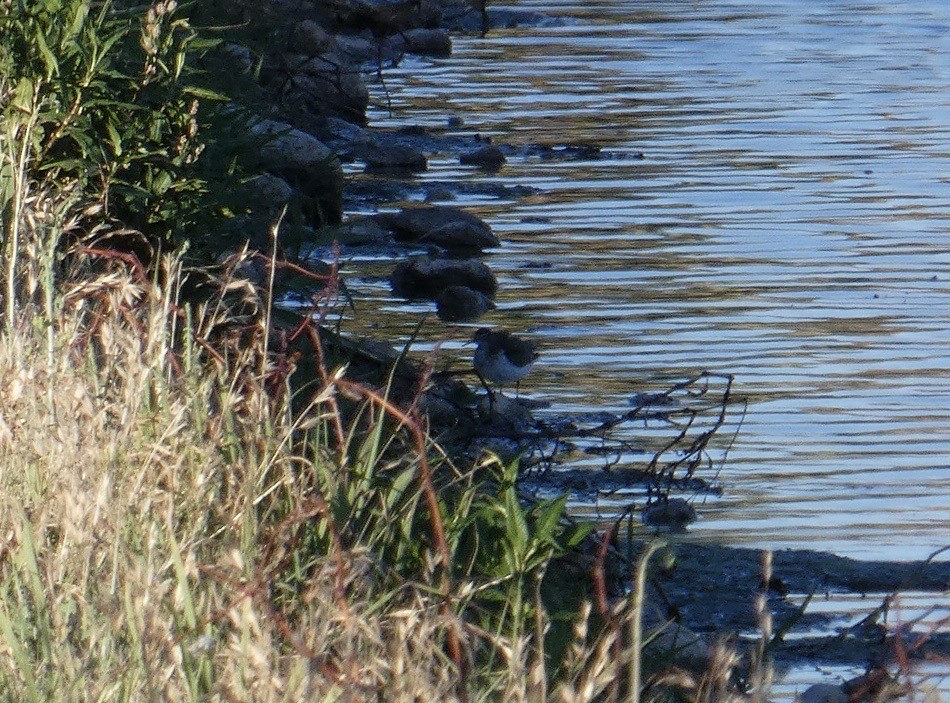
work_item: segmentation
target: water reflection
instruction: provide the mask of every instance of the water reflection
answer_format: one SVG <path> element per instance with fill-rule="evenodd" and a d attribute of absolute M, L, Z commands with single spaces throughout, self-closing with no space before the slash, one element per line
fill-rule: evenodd
<path fill-rule="evenodd" d="M 736 375 L 739 390 L 751 400 L 744 426 L 720 475 L 726 494 L 705 498 L 694 533 L 731 543 L 813 547 L 861 557 L 920 559 L 946 543 L 950 512 L 950 95 L 950 4 L 943 1 L 871 5 L 849 2 L 673 2 L 620 0 L 590 4 L 567 0 L 552 7 L 577 21 L 556 27 L 491 31 L 487 38 L 458 38 L 453 58 L 432 65 L 412 62 L 386 76 L 397 117 L 379 113 L 376 122 L 443 124 L 447 113 L 464 116 L 466 129 L 517 143 L 592 143 L 603 147 L 609 158 L 565 162 L 534 158 L 512 162 L 495 178 L 540 189 L 536 195 L 514 202 L 474 198 L 463 203 L 490 220 L 505 244 L 488 259 L 502 281 L 498 312 L 486 321 L 536 337 L 545 352 L 528 390 L 556 401 L 551 412 L 626 407 L 631 393 L 658 389 L 703 369 Z M 385 304 L 384 333 L 406 334 L 416 319 L 388 301 L 386 286 L 374 280 L 363 287 L 363 312 Z M 437 155 L 424 179 L 486 178 Z M 462 342 L 471 330 L 431 323 L 430 336 Z M 553 3 L 527 1 L 522 7 L 550 11 Z"/>

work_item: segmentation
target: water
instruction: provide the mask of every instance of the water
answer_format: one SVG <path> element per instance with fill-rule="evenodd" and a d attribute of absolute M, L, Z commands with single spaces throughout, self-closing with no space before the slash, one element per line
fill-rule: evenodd
<path fill-rule="evenodd" d="M 921 559 L 950 542 L 950 155 L 950 2 L 876 3 L 846 1 L 688 2 L 621 0 L 545 2 L 529 0 L 518 5 L 574 19 L 562 26 L 491 31 L 487 37 L 457 37 L 451 60 L 409 60 L 386 74 L 394 112 L 377 111 L 374 123 L 443 125 L 450 113 L 466 120 L 462 132 L 492 135 L 501 143 L 598 144 L 609 157 L 586 160 L 512 159 L 494 180 L 533 186 L 538 194 L 519 200 L 455 200 L 488 219 L 505 243 L 485 259 L 500 278 L 499 311 L 481 321 L 532 336 L 543 346 L 543 361 L 524 385 L 532 396 L 554 400 L 550 413 L 627 409 L 633 393 L 661 389 L 702 369 L 736 375 L 736 391 L 749 399 L 746 418 L 719 476 L 725 494 L 702 499 L 692 536 L 730 544 L 821 549 L 859 558 Z M 362 309 L 386 308 L 383 330 L 408 335 L 421 308 L 388 301 L 380 285 L 365 289 Z M 434 155 L 424 179 L 486 179 L 447 155 Z M 472 329 L 432 322 L 426 330 L 431 339 L 447 339 L 442 355 L 472 353 L 459 348 Z"/>

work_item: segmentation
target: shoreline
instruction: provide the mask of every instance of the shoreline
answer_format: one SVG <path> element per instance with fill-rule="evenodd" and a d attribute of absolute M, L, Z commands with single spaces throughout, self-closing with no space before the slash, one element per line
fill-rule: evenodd
<path fill-rule="evenodd" d="M 481 139 L 478 135 L 458 136 L 464 125 L 456 116 L 446 115 L 444 128 L 403 127 L 389 130 L 329 120 L 329 129 L 319 135 L 347 161 L 365 161 L 365 176 L 356 181 L 348 178 L 344 198 L 351 208 L 372 210 L 393 201 L 405 200 L 410 193 L 420 194 L 411 174 L 424 170 L 428 153 L 457 153 L 461 164 L 469 163 L 490 173 L 504 164 L 507 157 L 539 153 L 548 158 L 597 158 L 601 151 L 596 145 L 552 145 L 532 144 L 516 147 Z M 471 284 L 472 280 L 493 280 L 476 253 L 482 248 L 492 246 L 490 225 L 464 215 L 464 210 L 423 204 L 401 212 L 352 217 L 342 222 L 336 231 L 344 246 L 403 259 L 396 266 L 393 282 L 394 291 L 405 299 L 435 301 L 445 287 Z M 775 555 L 787 572 L 783 577 L 796 592 L 818 588 L 821 574 L 830 574 L 849 563 L 850 579 L 823 580 L 849 592 L 859 592 L 861 583 L 875 585 L 874 590 L 899 587 L 905 580 L 894 575 L 903 567 L 929 573 L 924 590 L 950 589 L 950 575 L 947 564 L 876 562 L 859 562 L 820 552 L 786 550 Z M 758 562 L 760 551 L 707 545 L 683 545 L 679 557 L 684 565 L 682 579 L 703 581 L 722 577 L 730 568 L 751 584 L 754 580 L 747 565 Z M 748 606 L 758 587 L 738 588 L 729 599 L 710 599 L 718 604 L 686 620 L 696 630 L 709 633 L 717 607 L 720 625 L 728 629 L 750 627 Z M 467 183 L 466 191 L 515 197 L 527 194 L 504 185 Z M 446 194 L 460 195 L 462 184 L 441 181 L 426 188 Z M 422 244 L 442 253 L 433 257 L 405 253 Z M 514 18 L 538 25 L 555 20 L 528 13 Z M 788 615 L 795 607 L 773 593 L 778 610 Z M 672 586 L 680 598 L 688 598 L 689 586 L 680 582 Z M 931 641 L 936 653 L 947 654 L 950 643 Z M 490 300 L 496 290 L 491 282 L 478 291 Z M 439 269 L 438 262 L 457 262 L 448 275 Z M 855 657 L 857 649 L 841 656 Z M 385 82 L 385 66 L 378 73 Z M 797 558 L 801 563 L 797 569 L 791 566 Z M 426 210 L 433 218 L 424 223 Z M 370 49 L 364 44 L 364 58 Z M 477 314 L 463 321 L 477 320 Z"/>

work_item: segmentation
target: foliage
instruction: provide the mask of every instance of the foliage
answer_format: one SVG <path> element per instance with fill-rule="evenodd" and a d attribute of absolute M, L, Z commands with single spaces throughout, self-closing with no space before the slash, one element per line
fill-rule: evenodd
<path fill-rule="evenodd" d="M 12 169 L 25 168 L 50 183 L 76 185 L 86 203 L 102 216 L 165 241 L 185 237 L 221 214 L 238 175 L 221 154 L 213 165 L 202 158 L 209 141 L 215 141 L 214 124 L 224 118 L 215 103 L 225 98 L 209 89 L 193 66 L 195 57 L 212 45 L 196 33 L 173 0 L 157 0 L 145 8 L 125 9 L 108 0 L 99 3 L 88 0 L 16 0 L 0 5 L 0 100 L 6 154 L 21 157 L 4 161 L 0 186 L 0 204 L 9 223 L 11 202 L 14 198 Z"/>

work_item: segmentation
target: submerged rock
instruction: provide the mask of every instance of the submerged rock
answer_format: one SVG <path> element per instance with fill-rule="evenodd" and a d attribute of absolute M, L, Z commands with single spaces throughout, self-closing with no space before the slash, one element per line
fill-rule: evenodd
<path fill-rule="evenodd" d="M 377 218 L 370 216 L 362 216 L 358 217 L 352 217 L 331 231 L 331 236 L 341 244 L 351 246 L 376 246 L 392 244 L 392 238 L 389 231 Z"/>
<path fill-rule="evenodd" d="M 395 170 L 411 172 L 425 171 L 428 166 L 427 158 L 423 153 L 410 147 L 398 145 L 374 146 L 366 146 L 359 151 L 359 158 L 365 162 L 368 171 L 378 171 Z"/>
<path fill-rule="evenodd" d="M 685 529 L 686 525 L 695 521 L 697 517 L 696 511 L 691 503 L 681 498 L 671 498 L 656 502 L 645 507 L 642 512 L 642 518 L 644 523 L 651 526 L 662 527 L 677 531 Z"/>
<path fill-rule="evenodd" d="M 808 688 L 795 699 L 801 703 L 848 703 L 849 698 L 847 694 L 840 685 L 826 684 L 815 684 Z"/>
<path fill-rule="evenodd" d="M 442 291 L 435 299 L 438 318 L 447 322 L 468 322 L 476 320 L 488 311 L 496 307 L 488 296 L 481 292 L 462 285 L 452 285 Z"/>
<path fill-rule="evenodd" d="M 496 170 L 506 163 L 506 158 L 502 150 L 498 147 L 494 145 L 485 145 L 462 153 L 459 157 L 460 163 L 466 165 L 473 165 L 488 170 Z"/>
<path fill-rule="evenodd" d="M 385 45 L 392 52 L 408 53 L 426 56 L 447 57 L 452 54 L 452 43 L 451 38 L 447 30 L 439 28 L 416 28 L 391 36 Z"/>
<path fill-rule="evenodd" d="M 419 238 L 420 242 L 434 245 L 450 251 L 481 251 L 486 248 L 499 246 L 500 242 L 497 237 L 489 230 L 461 221 L 447 223 L 432 230 Z"/>
<path fill-rule="evenodd" d="M 400 241 L 417 241 L 426 235 L 448 224 L 453 224 L 458 229 L 464 228 L 472 232 L 486 233 L 493 238 L 489 225 L 480 218 L 462 209 L 448 206 L 429 206 L 402 209 L 399 213 L 381 215 Z M 499 243 L 495 237 L 493 246 Z"/>
<path fill-rule="evenodd" d="M 493 298 L 497 290 L 497 280 L 489 268 L 481 261 L 474 259 L 432 259 L 426 255 L 401 262 L 396 267 L 390 277 L 392 288 L 395 294 L 410 299 L 434 299 L 447 288 L 454 286 L 463 286 L 481 293 L 489 298 Z"/>

